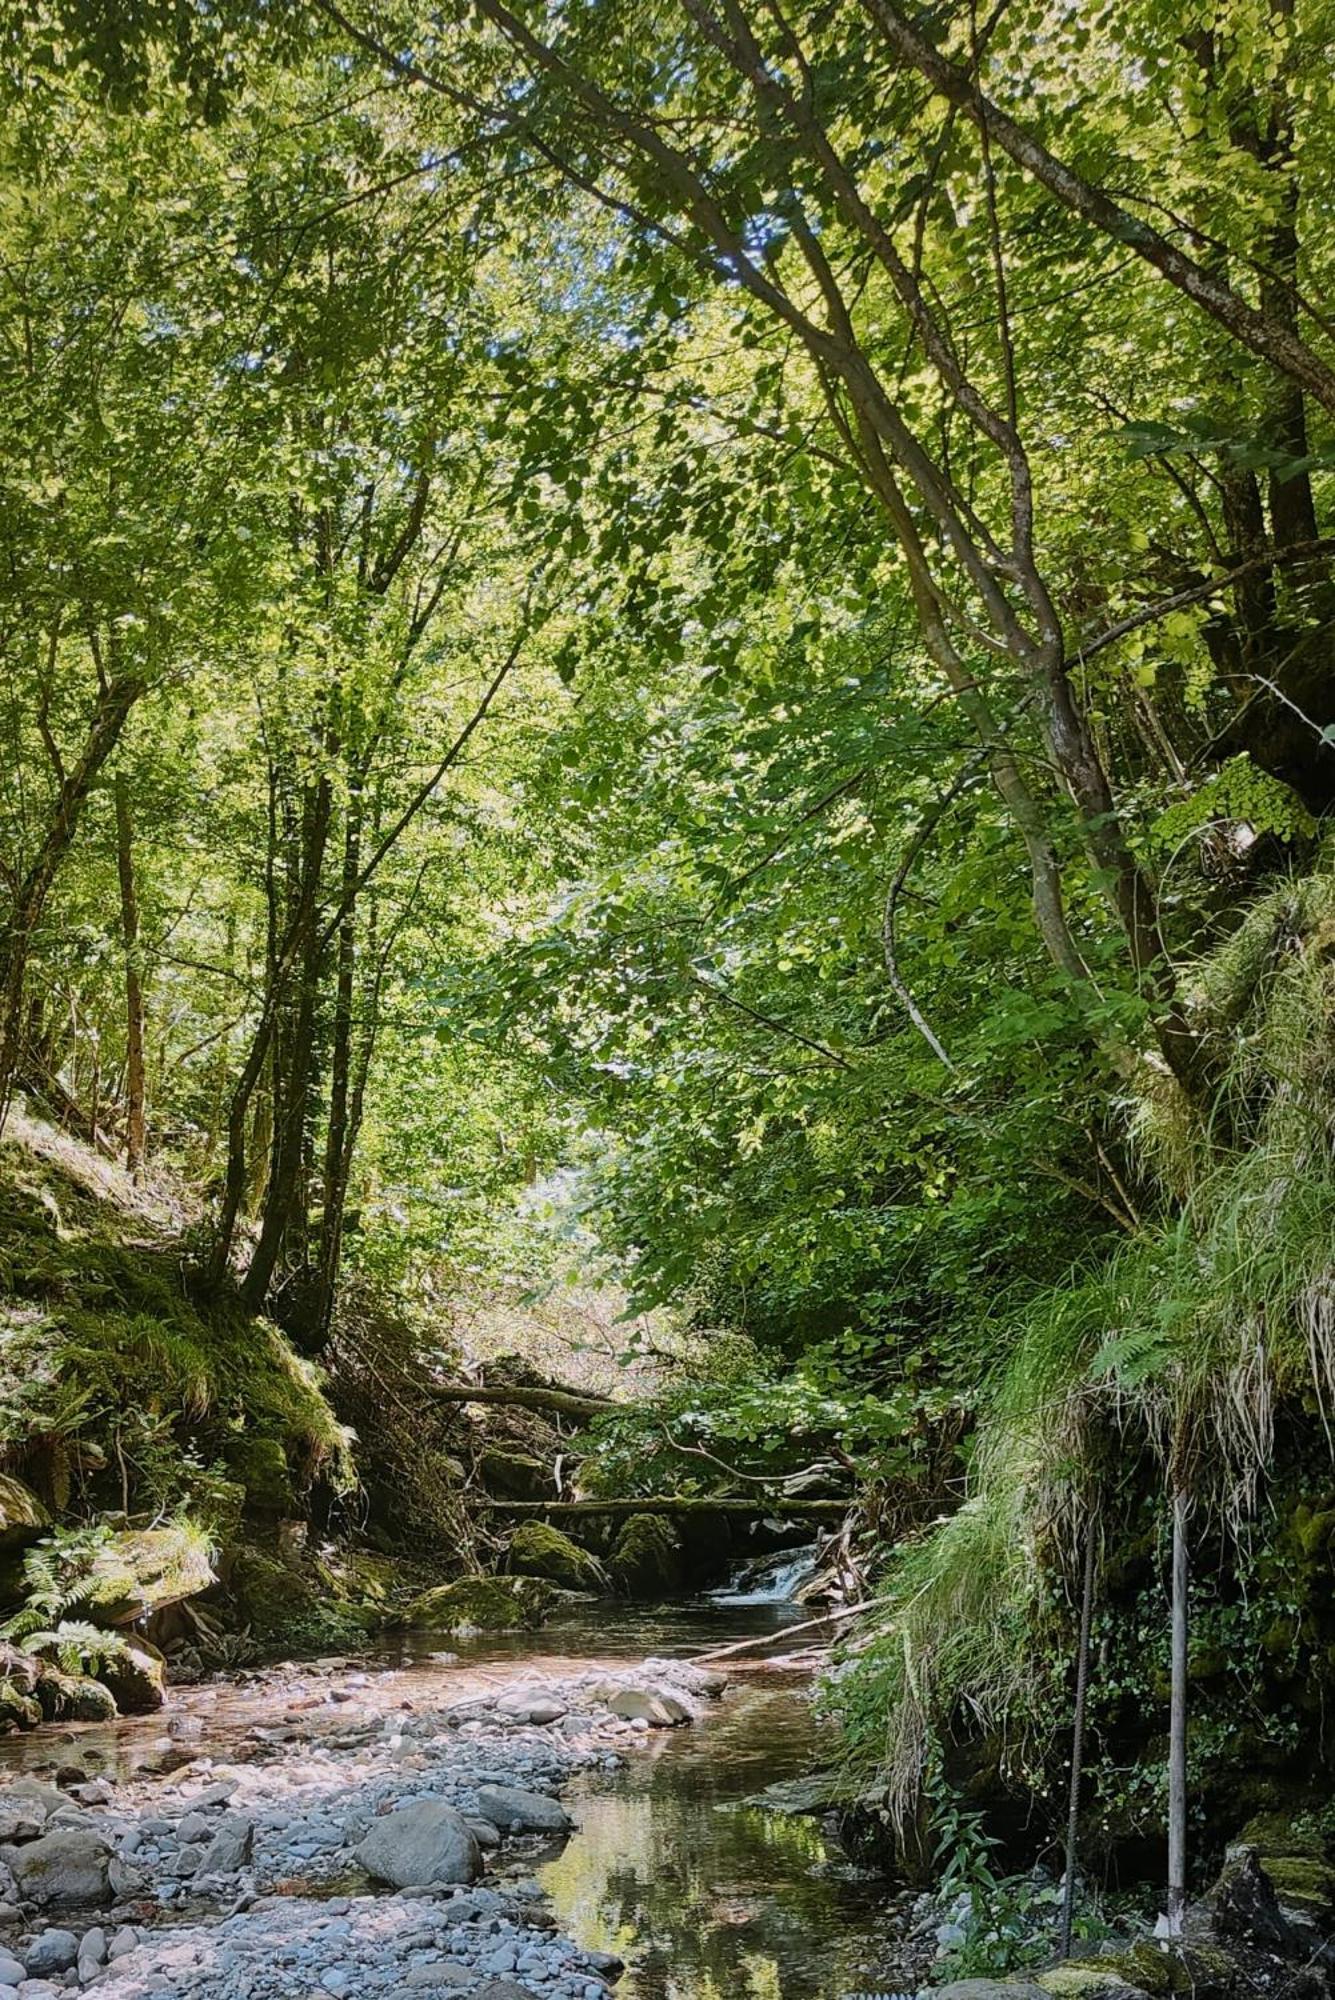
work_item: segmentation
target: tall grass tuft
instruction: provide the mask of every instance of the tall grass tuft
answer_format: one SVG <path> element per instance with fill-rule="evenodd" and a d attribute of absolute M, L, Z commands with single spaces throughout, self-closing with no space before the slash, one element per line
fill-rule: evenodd
<path fill-rule="evenodd" d="M 1029 1306 L 1014 1328 L 1010 1360 L 988 1399 L 964 1505 L 892 1560 L 869 1638 L 833 1691 L 858 1783 L 874 1783 L 901 1828 L 915 1809 L 936 1730 L 962 1710 L 1002 1737 L 1040 1715 L 1061 1658 L 1047 1642 L 1069 1596 L 1077 1546 L 1099 1516 L 1099 1465 L 1119 1430 L 1187 1479 L 1197 1510 L 1236 1534 L 1257 1505 L 1285 1409 L 1316 1407 L 1335 1442 L 1335 876 L 1328 866 L 1259 900 L 1237 933 L 1198 967 L 1192 999 L 1201 1027 L 1223 1038 L 1230 1053 L 1214 1131 L 1193 1126 L 1164 1073 L 1151 1069 L 1130 1111 L 1131 1130 L 1166 1187 L 1164 1214 L 1103 1264 Z"/>

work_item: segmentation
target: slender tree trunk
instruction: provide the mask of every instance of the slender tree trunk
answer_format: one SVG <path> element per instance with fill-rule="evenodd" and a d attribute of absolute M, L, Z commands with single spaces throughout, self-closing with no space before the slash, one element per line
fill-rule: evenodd
<path fill-rule="evenodd" d="M 117 773 L 115 788 L 117 853 L 125 963 L 126 1042 L 126 1119 L 125 1165 L 136 1176 L 143 1165 L 146 1143 L 145 1004 L 140 958 L 140 923 L 133 854 L 133 829 L 127 782 L 123 773 Z"/>
<path fill-rule="evenodd" d="M 34 859 L 19 884 L 7 920 L 0 932 L 0 1130 L 11 1098 L 20 1057 L 26 1009 L 27 972 L 35 937 L 50 893 L 77 830 L 94 783 L 120 737 L 134 703 L 143 692 L 143 682 L 128 674 L 103 682 L 77 762 L 61 775 L 51 818 Z"/>
<path fill-rule="evenodd" d="M 329 1110 L 324 1156 L 321 1218 L 316 1285 L 311 1314 L 313 1338 L 321 1345 L 327 1337 L 336 1297 L 350 1168 L 360 1120 L 360 1089 L 353 1089 L 353 1010 L 356 964 L 356 893 L 361 861 L 362 804 L 359 789 L 352 789 L 345 828 L 340 900 L 343 911 L 337 935 L 336 988 L 330 1061 Z"/>
<path fill-rule="evenodd" d="M 1189 1566 L 1187 1533 L 1190 1499 L 1182 1482 L 1175 1479 L 1172 1496 L 1171 1674 L 1168 1782 L 1168 1857 L 1167 1924 L 1170 1937 L 1181 1935 L 1186 1899 L 1187 1733 L 1187 1678 Z"/>
<path fill-rule="evenodd" d="M 1087 1701 L 1089 1658 L 1095 1571 L 1096 1529 L 1093 1519 L 1087 1524 L 1074 1709 L 1065 1865 L 1060 1930 L 1060 1955 L 1064 1959 L 1071 1955 L 1076 1889 L 1077 1848 Z"/>
<path fill-rule="evenodd" d="M 297 884 L 295 993 L 278 999 L 283 1031 L 274 1041 L 275 1131 L 272 1168 L 262 1211 L 260 1235 L 242 1284 L 244 1297 L 259 1310 L 267 1298 L 290 1232 L 305 1219 L 304 1174 L 319 1058 L 316 1045 L 318 1006 L 325 947 L 320 920 L 320 893 L 332 811 L 332 785 L 322 776 L 308 794 L 302 817 L 300 865 Z"/>

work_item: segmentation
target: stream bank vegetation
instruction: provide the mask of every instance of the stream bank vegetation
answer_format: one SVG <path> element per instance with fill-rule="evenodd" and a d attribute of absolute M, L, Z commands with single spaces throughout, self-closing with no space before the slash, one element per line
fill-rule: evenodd
<path fill-rule="evenodd" d="M 1335 681 L 1332 677 L 1331 10 L 1327 0 L 1210 0 L 1206 5 L 758 8 L 743 0 L 399 8 L 393 0 L 92 13 L 77 0 L 23 0 L 3 13 L 6 202 L 0 209 L 0 1552 L 7 1722 L 102 1699 L 122 1626 L 84 1616 L 97 1566 L 145 1558 L 116 1604 L 142 1654 L 194 1673 L 261 1649 L 344 1644 L 443 1588 L 503 1619 L 562 1590 L 681 1591 L 821 1527 L 817 1589 L 871 1606 L 829 1676 L 856 1809 L 896 1866 L 962 1870 L 996 1917 L 1011 1867 L 1164 1885 L 1169 1930 L 1244 1824 L 1291 1911 L 1335 1915 L 1323 1721 L 1335 1660 L 1326 1577 L 1335 1522 L 1331 1098 Z"/>

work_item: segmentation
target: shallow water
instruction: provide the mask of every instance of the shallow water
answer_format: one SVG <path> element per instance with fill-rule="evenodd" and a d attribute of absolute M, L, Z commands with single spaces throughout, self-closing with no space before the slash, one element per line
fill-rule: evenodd
<path fill-rule="evenodd" d="M 586 1946 L 612 1950 L 628 1961 L 618 2000 L 830 2000 L 889 1988 L 904 1914 L 883 1882 L 856 1869 L 824 1840 L 817 1821 L 782 1817 L 741 1803 L 766 1784 L 810 1770 L 825 1749 L 810 1699 L 813 1661 L 786 1651 L 781 1638 L 769 1650 L 788 1664 L 765 1665 L 763 1655 L 724 1663 L 734 1679 L 726 1695 L 693 1727 L 654 1733 L 619 1772 L 581 1778 L 567 1795 L 578 1830 L 536 1870 L 562 1930 Z M 458 1641 L 413 1636 L 338 1666 L 286 1665 L 176 1693 L 167 1715 L 49 1730 L 0 1742 L 0 1769 L 45 1769 L 73 1757 L 116 1778 L 191 1755 L 234 1760 L 285 1734 L 318 1739 L 341 1726 L 347 1712 L 336 1699 L 341 1684 L 373 1690 L 376 1706 L 438 1705 L 503 1685 L 655 1656 L 689 1656 L 746 1635 L 776 1634 L 812 1616 L 810 1608 L 791 1603 L 708 1600 L 669 1606 L 596 1605 L 542 1631 Z"/>
<path fill-rule="evenodd" d="M 818 1821 L 780 1816 L 741 1802 L 775 1779 L 803 1774 L 817 1760 L 823 1745 L 811 1709 L 809 1674 L 782 1672 L 749 1674 L 728 1691 L 713 1718 L 693 1728 L 662 1735 L 615 1777 L 581 1782 L 568 1795 L 578 1828 L 559 1855 L 537 1871 L 565 1931 L 584 1945 L 617 1951 L 629 1964 L 616 1990 L 620 2000 L 827 2000 L 884 1987 L 904 1918 L 883 1881 L 855 1868 L 824 1840 Z"/>

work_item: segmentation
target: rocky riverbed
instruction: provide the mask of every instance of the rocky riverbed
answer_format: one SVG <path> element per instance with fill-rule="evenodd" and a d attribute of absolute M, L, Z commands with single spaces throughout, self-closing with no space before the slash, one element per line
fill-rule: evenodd
<path fill-rule="evenodd" d="M 558 1935 L 532 1871 L 572 1825 L 559 1795 L 575 1774 L 613 1769 L 652 1732 L 688 1724 L 722 1691 L 723 1679 L 680 1661 L 645 1661 L 610 1673 L 605 1666 L 558 1678 L 511 1677 L 496 1691 L 473 1686 L 456 1701 L 434 1706 L 344 1662 L 320 1663 L 295 1675 L 279 1719 L 253 1729 L 228 1761 L 202 1754 L 118 1783 L 70 1760 L 52 1783 L 29 1775 L 0 1781 L 0 2000 L 42 2000 L 96 1986 L 100 2000 L 264 2000 L 415 2000 L 448 1993 L 466 2000 L 605 2000 L 620 1963 Z"/>

